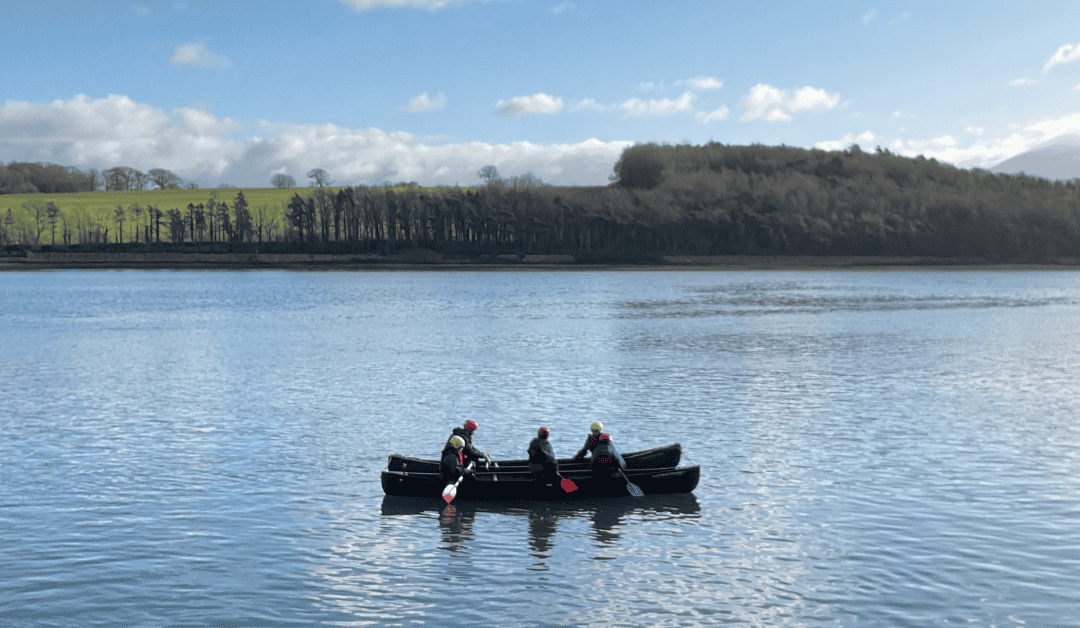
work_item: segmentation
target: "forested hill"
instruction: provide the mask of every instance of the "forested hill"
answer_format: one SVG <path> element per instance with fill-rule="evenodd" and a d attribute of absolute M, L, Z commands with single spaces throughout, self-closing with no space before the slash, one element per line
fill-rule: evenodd
<path fill-rule="evenodd" d="M 869 154 L 855 146 L 844 152 L 712 143 L 703 146 L 646 144 L 628 148 L 614 167 L 613 184 L 605 187 L 552 187 L 491 179 L 479 189 L 423 188 L 415 184 L 297 189 L 288 205 L 250 204 L 242 192 L 233 199 L 215 196 L 205 203 L 170 203 L 168 193 L 155 197 L 154 206 L 139 207 L 133 192 L 117 191 L 107 212 L 79 208 L 89 200 L 45 195 L 7 210 L 0 221 L 0 243 L 18 247 L 58 244 L 83 247 L 148 246 L 164 250 L 220 249 L 273 251 L 394 253 L 409 249 L 425 249 L 452 256 L 569 254 L 581 261 L 648 261 L 671 255 L 855 255 L 960 257 L 993 261 L 1048 261 L 1080 257 L 1080 179 L 1066 182 L 956 168 L 930 159 L 901 157 L 883 149 Z"/>
<path fill-rule="evenodd" d="M 638 145 L 625 151 L 615 169 L 618 186 L 632 193 L 641 218 L 669 236 L 668 247 L 694 253 L 723 253 L 913 255 L 979 257 L 991 260 L 1040 260 L 1080 255 L 1080 180 L 1066 182 L 956 168 L 933 159 L 901 157 L 879 148 L 875 153 L 865 153 L 857 145 L 842 153 L 785 147 L 708 145 L 702 146 Z"/>

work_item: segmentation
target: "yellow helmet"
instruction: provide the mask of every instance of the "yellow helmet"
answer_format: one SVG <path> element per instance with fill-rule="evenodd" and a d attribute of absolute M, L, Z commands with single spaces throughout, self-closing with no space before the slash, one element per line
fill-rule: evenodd
<path fill-rule="evenodd" d="M 450 438 L 449 443 L 456 449 L 461 449 L 465 444 L 464 440 L 459 436 L 455 435 Z"/>
<path fill-rule="evenodd" d="M 597 420 L 590 425 L 590 430 L 593 432 L 598 433 L 603 431 L 603 424 Z"/>

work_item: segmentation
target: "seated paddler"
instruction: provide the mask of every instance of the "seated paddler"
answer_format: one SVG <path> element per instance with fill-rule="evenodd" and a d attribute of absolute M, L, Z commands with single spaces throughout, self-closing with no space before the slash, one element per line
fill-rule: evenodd
<path fill-rule="evenodd" d="M 584 446 L 575 454 L 574 459 L 580 461 L 585 459 L 586 455 L 591 453 L 595 450 L 604 427 L 601 422 L 597 421 L 590 424 L 590 431 L 586 439 Z"/>
<path fill-rule="evenodd" d="M 616 475 L 625 467 L 625 462 L 622 456 L 617 451 L 614 446 L 611 436 L 607 433 L 603 433 L 598 437 L 598 442 L 592 453 L 592 459 L 591 468 L 594 475 L 602 477 Z"/>
<path fill-rule="evenodd" d="M 527 451 L 528 457 L 528 467 L 535 480 L 550 483 L 559 482 L 562 478 L 559 472 L 558 463 L 549 440 L 550 433 L 547 427 L 540 427 L 537 432 L 537 436 L 530 441 Z"/>
<path fill-rule="evenodd" d="M 455 483 L 462 475 L 471 475 L 475 472 L 464 462 L 464 450 L 465 442 L 461 437 L 456 435 L 449 438 L 446 449 L 444 448 L 440 466 L 440 477 L 443 483 L 450 484 Z"/>
<path fill-rule="evenodd" d="M 474 462 L 478 465 L 486 459 L 483 453 L 474 446 L 472 440 L 473 433 L 478 429 L 478 424 L 472 420 L 467 420 L 462 427 L 457 427 L 453 428 L 452 433 L 443 449 L 444 455 L 450 447 L 450 440 L 456 436 L 462 439 L 464 443 L 462 450 L 463 458 L 463 463 L 466 467 L 470 462 Z"/>

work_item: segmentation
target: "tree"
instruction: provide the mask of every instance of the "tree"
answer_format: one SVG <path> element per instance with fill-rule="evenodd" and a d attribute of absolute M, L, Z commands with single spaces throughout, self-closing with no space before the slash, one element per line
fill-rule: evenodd
<path fill-rule="evenodd" d="M 125 220 L 125 212 L 122 205 L 118 205 L 114 213 L 114 217 L 119 229 L 118 240 L 119 243 L 123 243 L 123 224 Z"/>
<path fill-rule="evenodd" d="M 190 182 L 185 185 L 186 190 L 187 189 L 199 189 L 199 185 L 194 182 Z"/>
<path fill-rule="evenodd" d="M 137 203 L 133 203 L 128 209 L 133 217 L 133 224 L 134 238 L 135 244 L 139 242 L 140 219 L 144 209 Z"/>
<path fill-rule="evenodd" d="M 134 183 L 135 190 L 142 190 L 144 189 L 149 178 L 146 174 L 134 169 L 130 169 L 130 176 Z"/>
<path fill-rule="evenodd" d="M 175 208 L 167 211 L 169 221 L 168 226 L 172 243 L 178 244 L 183 242 L 186 225 L 184 218 L 180 210 Z"/>
<path fill-rule="evenodd" d="M 501 179 L 496 167 L 493 165 L 486 165 L 478 171 L 477 176 L 481 179 L 485 181 L 485 185 L 491 186 Z"/>
<path fill-rule="evenodd" d="M 280 173 L 274 175 L 271 180 L 272 185 L 276 188 L 281 189 L 287 189 L 296 187 L 296 180 L 289 175 Z"/>
<path fill-rule="evenodd" d="M 614 179 L 621 187 L 633 189 L 652 189 L 658 186 L 663 179 L 664 162 L 661 155 L 661 148 L 654 144 L 632 146 L 624 150 L 619 160 L 614 167 Z"/>
<path fill-rule="evenodd" d="M 326 171 L 320 168 L 316 168 L 309 171 L 306 176 L 312 180 L 312 186 L 325 187 L 331 183 L 329 175 Z"/>
<path fill-rule="evenodd" d="M 103 182 L 103 178 L 100 172 L 96 168 L 91 168 L 87 173 L 87 179 L 89 187 L 89 191 L 97 191 Z"/>
<path fill-rule="evenodd" d="M 158 186 L 158 189 L 179 189 L 183 183 L 182 179 L 177 175 L 168 170 L 159 168 L 152 169 L 147 173 L 153 183 Z"/>
<path fill-rule="evenodd" d="M 235 229 L 237 241 L 242 242 L 249 236 L 252 231 L 252 217 L 248 207 L 248 202 L 241 190 L 234 200 Z"/>
<path fill-rule="evenodd" d="M 55 233 L 57 220 L 61 217 L 61 211 L 52 201 L 48 201 L 46 207 L 46 215 L 51 227 L 51 243 L 55 246 Z"/>

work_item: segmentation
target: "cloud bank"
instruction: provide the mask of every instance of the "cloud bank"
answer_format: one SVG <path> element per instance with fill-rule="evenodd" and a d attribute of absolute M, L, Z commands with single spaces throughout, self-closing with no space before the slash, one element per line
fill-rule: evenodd
<path fill-rule="evenodd" d="M 10 161 L 50 162 L 82 168 L 128 166 L 144 171 L 162 167 L 205 187 L 224 182 L 250 187 L 268 187 L 272 173 L 288 173 L 301 182 L 308 170 L 321 166 L 340 184 L 378 185 L 385 182 L 416 181 L 424 185 L 473 185 L 479 181 L 475 173 L 484 165 L 495 165 L 506 177 L 531 171 L 546 182 L 563 185 L 605 185 L 619 154 L 633 142 L 589 140 L 557 144 L 466 142 L 448 143 L 403 132 L 387 132 L 376 128 L 358 129 L 331 125 L 295 125 L 264 121 L 257 125 L 265 137 L 236 137 L 245 124 L 229 117 L 221 118 L 197 108 L 181 108 L 168 112 L 119 94 L 97 99 L 80 94 L 72 99 L 41 103 L 5 101 L 0 106 L 0 154 Z"/>

